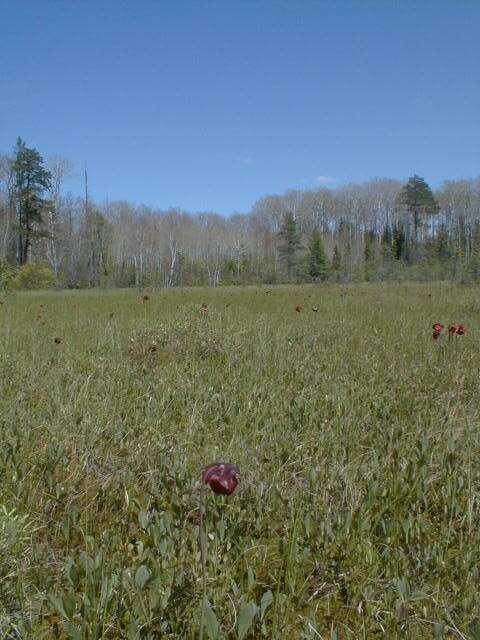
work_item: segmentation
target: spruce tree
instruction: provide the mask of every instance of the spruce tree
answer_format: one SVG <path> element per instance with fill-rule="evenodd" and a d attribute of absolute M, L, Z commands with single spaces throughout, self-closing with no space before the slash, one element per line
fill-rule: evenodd
<path fill-rule="evenodd" d="M 295 273 L 298 261 L 298 252 L 301 246 L 300 239 L 294 217 L 292 213 L 287 213 L 284 218 L 283 224 L 279 234 L 281 241 L 280 248 L 279 246 L 280 255 L 285 266 L 287 277 L 290 280 Z"/>
<path fill-rule="evenodd" d="M 30 256 L 32 240 L 37 237 L 45 237 L 46 233 L 40 229 L 43 222 L 43 214 L 48 206 L 53 206 L 50 200 L 43 197 L 46 191 L 50 190 L 52 185 L 50 172 L 43 167 L 43 160 L 37 150 L 26 147 L 25 142 L 18 137 L 13 165 L 15 188 L 14 195 L 15 199 L 17 223 L 17 264 L 22 265 L 27 263 Z"/>
<path fill-rule="evenodd" d="M 328 261 L 325 252 L 321 236 L 319 231 L 315 230 L 311 236 L 309 247 L 308 262 L 308 273 L 312 279 L 322 281 L 326 280 L 328 273 Z"/>

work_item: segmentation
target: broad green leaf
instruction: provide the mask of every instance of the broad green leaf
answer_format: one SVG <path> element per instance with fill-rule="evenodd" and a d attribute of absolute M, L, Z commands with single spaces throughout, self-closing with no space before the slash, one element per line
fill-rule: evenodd
<path fill-rule="evenodd" d="M 68 617 L 64 607 L 63 600 L 61 596 L 57 596 L 49 594 L 48 598 L 56 610 L 60 615 L 66 619 L 68 619 Z"/>
<path fill-rule="evenodd" d="M 209 602 L 206 600 L 204 604 L 205 608 L 205 626 L 208 636 L 212 640 L 216 640 L 219 636 L 219 625 L 215 614 Z"/>
<path fill-rule="evenodd" d="M 253 622 L 253 620 L 257 612 L 257 608 L 254 602 L 250 602 L 243 606 L 239 613 L 238 622 L 238 639 L 243 640 L 248 633 Z"/>
<path fill-rule="evenodd" d="M 139 640 L 140 637 L 139 632 L 139 628 L 137 623 L 135 619 L 132 619 L 128 626 L 128 640 Z"/>
<path fill-rule="evenodd" d="M 145 565 L 140 565 L 137 570 L 135 576 L 135 583 L 138 588 L 142 590 L 150 577 L 150 572 Z"/>
<path fill-rule="evenodd" d="M 138 519 L 140 526 L 144 529 L 148 528 L 149 521 L 149 517 L 148 513 L 142 510 L 141 510 L 138 515 Z"/>
<path fill-rule="evenodd" d="M 446 631 L 446 627 L 445 623 L 441 622 L 442 623 L 436 623 L 434 626 L 434 636 L 435 640 L 444 640 Z M 472 635 L 472 637 L 476 637 L 474 636 Z"/>
<path fill-rule="evenodd" d="M 273 595 L 271 591 L 266 591 L 263 595 L 261 599 L 260 608 L 260 616 L 263 621 L 263 619 L 264 615 L 267 608 L 272 604 L 273 600 Z"/>
<path fill-rule="evenodd" d="M 70 591 L 64 595 L 63 600 L 63 605 L 69 619 L 73 618 L 76 608 L 76 602 L 74 593 Z"/>

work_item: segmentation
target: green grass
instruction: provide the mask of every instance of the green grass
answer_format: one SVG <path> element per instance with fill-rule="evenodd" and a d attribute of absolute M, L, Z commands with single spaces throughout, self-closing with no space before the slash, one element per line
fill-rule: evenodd
<path fill-rule="evenodd" d="M 198 493 L 193 489 L 203 466 L 220 459 L 237 464 L 243 476 L 236 492 L 228 498 L 207 495 L 209 632 L 205 637 L 263 639 L 480 638 L 480 538 L 479 487 L 480 479 L 479 394 L 480 349 L 478 289 L 438 284 L 429 286 L 413 285 L 199 289 L 150 292 L 146 302 L 138 292 L 78 292 L 18 294 L 0 306 L 1 427 L 0 502 L 0 630 L 19 628 L 18 638 L 133 638 L 197 638 L 201 603 L 201 569 L 198 545 Z M 435 322 L 467 322 L 467 335 L 433 343 L 430 326 Z"/>

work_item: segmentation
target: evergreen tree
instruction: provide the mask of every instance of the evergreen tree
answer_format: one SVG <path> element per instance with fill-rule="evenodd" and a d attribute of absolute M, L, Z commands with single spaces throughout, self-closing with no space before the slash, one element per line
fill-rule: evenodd
<path fill-rule="evenodd" d="M 432 215 L 438 213 L 439 207 L 429 186 L 423 178 L 415 174 L 412 178 L 411 176 L 398 195 L 398 205 L 402 207 L 413 216 L 414 236 L 415 245 L 418 243 L 418 233 L 421 222 L 421 215 Z"/>
<path fill-rule="evenodd" d="M 311 236 L 309 247 L 308 262 L 308 273 L 312 279 L 324 281 L 327 277 L 328 273 L 328 261 L 325 252 L 321 236 L 319 231 L 315 230 Z"/>
<path fill-rule="evenodd" d="M 476 281 L 480 280 L 480 223 L 477 222 L 473 231 L 472 246 L 469 263 L 469 271 L 472 278 Z"/>
<path fill-rule="evenodd" d="M 281 258 L 284 263 L 288 279 L 290 279 L 294 275 L 298 260 L 297 255 L 301 246 L 300 239 L 294 217 L 292 213 L 287 213 L 284 218 L 283 224 L 279 234 L 281 240 L 281 244 L 279 248 Z"/>
<path fill-rule="evenodd" d="M 45 237 L 46 233 L 40 229 L 43 222 L 42 216 L 48 206 L 53 206 L 51 202 L 43 197 L 45 192 L 51 189 L 51 174 L 43 167 L 43 160 L 37 150 L 26 147 L 25 142 L 18 138 L 15 153 L 13 168 L 15 188 L 14 193 L 17 222 L 17 263 L 22 266 L 28 262 L 31 251 L 32 240 L 37 237 Z"/>
<path fill-rule="evenodd" d="M 403 225 L 395 225 L 392 230 L 393 242 L 392 246 L 393 252 L 393 257 L 397 260 L 408 260 L 408 249 L 407 245 L 406 236 Z"/>
<path fill-rule="evenodd" d="M 392 252 L 393 237 L 392 230 L 388 222 L 384 227 L 381 239 L 381 249 L 383 257 L 386 258 L 390 257 Z"/>
<path fill-rule="evenodd" d="M 345 282 L 351 280 L 354 274 L 353 247 L 354 230 L 351 222 L 344 218 L 341 218 L 337 228 L 337 247 L 342 249 L 338 251 L 339 263 L 339 279 Z"/>
<path fill-rule="evenodd" d="M 342 259 L 340 251 L 337 244 L 334 247 L 332 259 L 332 272 L 334 273 L 335 279 L 339 279 L 341 267 L 342 265 Z"/>
<path fill-rule="evenodd" d="M 370 230 L 365 233 L 364 238 L 364 251 L 365 273 L 365 278 L 368 282 L 375 271 L 376 254 L 375 249 L 375 239 L 376 241 L 375 231 Z"/>
<path fill-rule="evenodd" d="M 451 249 L 451 245 L 448 233 L 445 225 L 441 225 L 436 235 L 435 242 L 437 258 L 440 263 L 445 264 L 452 256 Z"/>

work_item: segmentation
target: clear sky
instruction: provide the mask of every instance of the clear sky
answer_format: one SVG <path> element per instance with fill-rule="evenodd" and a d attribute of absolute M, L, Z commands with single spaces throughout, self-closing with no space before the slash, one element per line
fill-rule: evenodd
<path fill-rule="evenodd" d="M 444 179 L 480 175 L 480 0 L 0 0 L 0 151 L 10 151 L 19 135 L 46 156 L 59 153 L 73 161 L 77 171 L 67 188 L 80 193 L 82 168 L 87 164 L 92 195 L 99 200 L 127 199 L 160 207 L 179 206 L 190 210 L 245 211 L 262 195 L 318 185 L 360 181 L 377 176 L 404 178 L 419 172 L 435 187 Z"/>

